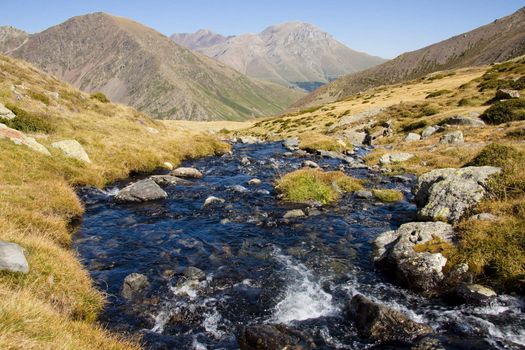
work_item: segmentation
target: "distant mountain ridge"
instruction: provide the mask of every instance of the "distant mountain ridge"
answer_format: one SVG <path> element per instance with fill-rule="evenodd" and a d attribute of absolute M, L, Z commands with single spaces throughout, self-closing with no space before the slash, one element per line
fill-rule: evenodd
<path fill-rule="evenodd" d="M 363 71 L 347 75 L 331 83 L 321 87 L 296 103 L 293 108 L 303 108 L 328 103 L 377 86 L 398 83 L 417 78 L 436 71 L 472 66 L 482 65 L 505 60 L 525 54 L 525 8 L 521 8 L 513 14 L 497 20 L 491 23 L 468 32 L 418 50 L 402 54 L 394 59 L 382 64 Z"/>
<path fill-rule="evenodd" d="M 286 86 L 295 86 L 306 90 L 324 84 L 350 72 L 356 72 L 384 62 L 384 59 L 353 50 L 334 39 L 331 35 L 311 24 L 300 22 L 290 22 L 268 27 L 259 34 L 246 34 L 227 37 L 203 29 L 192 34 L 174 34 L 170 37 L 179 44 L 218 60 L 251 77 L 276 83 Z"/>
<path fill-rule="evenodd" d="M 129 104 L 158 118 L 202 120 L 225 119 L 238 120 L 259 116 L 272 115 L 280 112 L 304 94 L 278 85 L 251 79 L 221 63 L 182 47 L 160 33 L 131 20 L 102 13 L 95 13 L 71 18 L 63 23 L 36 34 L 30 35 L 20 47 L 10 50 L 7 54 L 29 61 L 41 69 L 88 92 L 102 91 L 113 101 Z"/>
<path fill-rule="evenodd" d="M 11 26 L 0 26 L 0 53 L 6 53 L 13 50 L 17 48 L 25 42 L 28 38 L 29 34 L 24 31 Z"/>

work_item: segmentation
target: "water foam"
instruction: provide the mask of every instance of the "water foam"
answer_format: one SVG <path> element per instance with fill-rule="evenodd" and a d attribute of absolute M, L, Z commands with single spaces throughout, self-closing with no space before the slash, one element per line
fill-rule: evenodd
<path fill-rule="evenodd" d="M 332 296 L 321 288 L 321 281 L 315 278 L 311 271 L 305 265 L 295 262 L 289 257 L 282 254 L 277 249 L 273 255 L 275 259 L 285 267 L 286 279 L 289 283 L 285 290 L 283 299 L 275 305 L 270 321 L 277 323 L 289 323 L 293 321 L 298 321 L 332 315 L 337 312 L 337 308 L 333 305 Z"/>

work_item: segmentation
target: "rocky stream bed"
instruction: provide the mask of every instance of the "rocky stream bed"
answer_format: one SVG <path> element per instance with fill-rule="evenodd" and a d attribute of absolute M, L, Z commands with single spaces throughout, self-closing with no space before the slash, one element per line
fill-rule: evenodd
<path fill-rule="evenodd" d="M 115 184 L 102 191 L 86 187 L 79 191 L 87 209 L 75 241 L 75 247 L 98 287 L 108 295 L 108 304 L 101 317 L 101 323 L 112 330 L 127 334 L 141 334 L 146 347 L 152 349 L 262 349 L 306 349 L 310 348 L 323 349 L 525 349 L 525 317 L 523 300 L 509 295 L 494 296 L 482 303 L 458 305 L 426 293 L 418 293 L 401 287 L 391 270 L 380 268 L 377 244 L 371 242 L 388 230 L 402 236 L 401 225 L 416 221 L 417 210 L 412 192 L 415 182 L 414 176 L 388 177 L 359 165 L 366 150 L 360 149 L 348 159 L 337 159 L 289 151 L 279 143 L 234 144 L 233 154 L 188 161 L 183 166 L 199 169 L 203 176 L 172 183 L 165 178 L 158 180 L 167 198 L 149 202 L 127 203 L 115 200 L 115 194 L 128 184 L 151 176 L 143 174 Z M 285 203 L 278 200 L 273 185 L 277 177 L 301 167 L 305 160 L 311 160 L 328 170 L 343 170 L 348 174 L 366 181 L 366 187 L 397 189 L 404 193 L 405 200 L 387 205 L 364 193 L 344 195 L 336 204 L 324 206 Z M 392 249 L 392 240 L 386 240 L 380 249 Z M 292 209 L 301 209 L 305 216 L 293 214 Z"/>

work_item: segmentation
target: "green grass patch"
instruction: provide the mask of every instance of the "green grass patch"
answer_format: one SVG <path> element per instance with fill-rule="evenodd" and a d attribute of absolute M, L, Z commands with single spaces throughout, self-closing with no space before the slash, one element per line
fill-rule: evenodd
<path fill-rule="evenodd" d="M 31 133 L 36 132 L 51 133 L 56 129 L 48 120 L 50 117 L 47 115 L 30 112 L 9 103 L 8 102 L 5 106 L 13 112 L 17 116 L 10 120 L 4 121 L 4 124 L 11 128 L 24 132 L 28 132 Z"/>
<path fill-rule="evenodd" d="M 95 92 L 90 95 L 90 98 L 98 101 L 102 103 L 109 103 L 110 101 L 107 97 L 106 95 L 101 92 Z"/>
<path fill-rule="evenodd" d="M 295 202 L 300 202 L 317 201 L 323 204 L 327 204 L 335 201 L 339 199 L 342 193 L 349 193 L 363 188 L 362 181 L 351 177 L 339 171 L 325 172 L 318 169 L 301 169 L 285 175 L 278 180 L 276 184 L 276 188 L 283 196 L 284 200 Z"/>
<path fill-rule="evenodd" d="M 509 122 L 516 121 L 525 120 L 525 99 L 511 99 L 509 100 L 499 101 L 495 103 L 484 112 L 480 117 L 484 121 L 489 124 L 496 125 Z"/>
<path fill-rule="evenodd" d="M 401 191 L 397 190 L 387 189 L 375 189 L 371 191 L 375 197 L 382 202 L 386 203 L 390 203 L 397 202 L 403 200 L 404 197 Z"/>

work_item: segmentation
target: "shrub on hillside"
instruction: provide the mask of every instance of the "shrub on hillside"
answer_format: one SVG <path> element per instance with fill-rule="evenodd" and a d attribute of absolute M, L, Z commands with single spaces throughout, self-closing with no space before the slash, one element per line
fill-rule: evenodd
<path fill-rule="evenodd" d="M 525 120 L 525 99 L 512 99 L 510 100 L 499 101 L 495 103 L 482 114 L 480 118 L 488 124 L 492 124 L 495 125 L 513 121 Z"/>
<path fill-rule="evenodd" d="M 415 130 L 420 129 L 427 126 L 428 124 L 428 122 L 424 120 L 420 120 L 415 122 L 403 124 L 401 127 L 402 131 L 407 132 L 409 132 Z"/>
<path fill-rule="evenodd" d="M 50 116 L 30 112 L 11 104 L 6 104 L 6 107 L 12 111 L 16 116 L 15 118 L 10 120 L 4 121 L 4 124 L 11 128 L 24 132 L 37 132 L 50 133 L 54 131 L 55 127 L 47 120 Z"/>
<path fill-rule="evenodd" d="M 106 96 L 106 95 L 101 92 L 95 92 L 97 93 L 92 93 L 90 96 L 91 99 L 93 99 L 97 100 L 102 103 L 109 103 L 110 101 Z"/>
<path fill-rule="evenodd" d="M 426 96 L 426 99 L 432 98 L 444 95 L 445 94 L 451 93 L 452 91 L 444 89 L 440 90 L 439 90 L 432 92 Z"/>
<path fill-rule="evenodd" d="M 32 99 L 37 100 L 45 104 L 45 105 L 49 105 L 50 101 L 49 97 L 48 96 L 44 94 L 31 91 L 29 93 Z"/>

